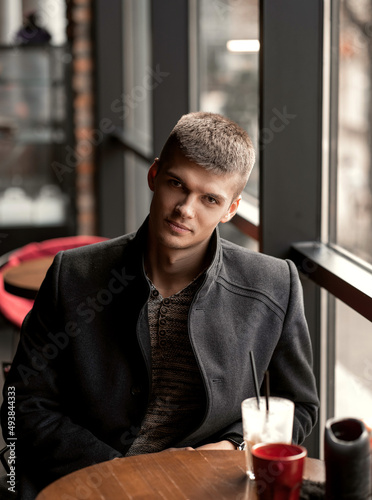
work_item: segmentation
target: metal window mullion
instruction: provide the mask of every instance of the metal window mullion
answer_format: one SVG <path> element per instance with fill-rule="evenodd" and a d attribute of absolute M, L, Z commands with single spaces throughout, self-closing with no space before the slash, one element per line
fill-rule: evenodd
<path fill-rule="evenodd" d="M 329 175 L 328 184 L 328 239 L 327 243 L 336 243 L 337 239 L 337 221 L 338 203 L 337 198 L 338 188 L 338 148 L 339 116 L 338 112 L 339 102 L 339 70 L 340 0 L 330 0 L 331 7 L 330 44 L 330 99 L 329 122 L 329 160 L 328 171 Z M 327 310 L 326 355 L 326 367 L 327 387 L 325 400 L 326 406 L 326 418 L 330 418 L 335 415 L 336 397 L 336 361 L 337 357 L 336 344 L 336 297 L 330 293 L 327 293 Z"/>
<path fill-rule="evenodd" d="M 119 107 L 123 90 L 123 64 L 122 23 L 122 0 L 112 0 L 108 9 L 106 0 L 95 0 L 93 4 L 93 37 L 95 41 L 95 82 L 96 104 L 96 129 L 102 133 L 102 139 L 97 146 L 97 174 L 98 234 L 109 237 L 118 236 L 124 232 L 124 210 L 123 189 L 124 179 L 123 156 L 122 148 L 110 138 L 108 130 L 112 127 L 122 127 L 122 122 Z M 116 107 L 112 106 L 116 101 Z"/>
<path fill-rule="evenodd" d="M 339 88 L 339 38 L 340 32 L 339 28 L 340 10 L 340 0 L 330 0 L 331 4 L 331 19 L 330 34 L 331 38 L 330 73 L 330 99 L 329 122 L 329 190 L 328 213 L 328 239 L 327 243 L 336 243 L 337 239 L 337 177 L 338 155 L 338 127 L 339 123 L 338 114 Z"/>
<path fill-rule="evenodd" d="M 181 116 L 190 110 L 189 99 L 189 7 L 188 0 L 152 0 L 151 22 L 152 40 L 152 57 L 153 71 L 160 73 L 156 86 L 153 91 L 153 145 L 155 155 L 159 155 L 163 145 L 173 127 Z"/>
<path fill-rule="evenodd" d="M 335 381 L 336 353 L 336 298 L 332 295 L 328 293 L 327 296 L 327 331 L 326 354 L 326 375 L 327 379 L 326 402 L 326 419 L 333 417 L 335 413 Z"/>

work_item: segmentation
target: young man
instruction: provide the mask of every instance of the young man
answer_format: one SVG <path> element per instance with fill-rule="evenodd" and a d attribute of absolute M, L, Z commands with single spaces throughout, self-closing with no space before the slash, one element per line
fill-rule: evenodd
<path fill-rule="evenodd" d="M 229 221 L 237 211 L 240 196 L 254 163 L 254 151 L 248 135 L 234 123 L 218 115 L 199 112 L 183 116 L 173 130 L 160 156 L 149 169 L 148 182 L 153 195 L 149 216 L 138 232 L 94 245 L 57 254 L 40 290 L 33 309 L 24 322 L 20 344 L 6 383 L 2 413 L 3 433 L 7 437 L 7 397 L 9 388 L 14 388 L 16 401 L 17 471 L 22 500 L 30 497 L 45 485 L 74 470 L 112 458 L 177 448 L 235 449 L 242 440 L 240 401 L 255 394 L 248 351 L 254 351 L 259 384 L 266 369 L 270 370 L 272 394 L 292 399 L 296 404 L 293 441 L 300 444 L 311 430 L 317 418 L 318 400 L 311 365 L 311 346 L 303 309 L 300 282 L 293 263 L 249 251 L 220 238 L 217 225 Z"/>

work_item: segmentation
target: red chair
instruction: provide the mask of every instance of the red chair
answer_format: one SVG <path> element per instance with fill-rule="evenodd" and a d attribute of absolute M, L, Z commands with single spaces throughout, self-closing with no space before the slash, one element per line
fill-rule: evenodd
<path fill-rule="evenodd" d="M 92 236 L 75 236 L 71 237 L 57 238 L 29 244 L 6 255 L 5 262 L 0 269 L 0 313 L 12 323 L 20 329 L 24 318 L 33 306 L 34 300 L 17 296 L 5 290 L 4 283 L 3 273 L 11 268 L 16 266 L 25 261 L 37 258 L 56 255 L 59 251 L 78 247 L 106 240 L 107 238 Z"/>

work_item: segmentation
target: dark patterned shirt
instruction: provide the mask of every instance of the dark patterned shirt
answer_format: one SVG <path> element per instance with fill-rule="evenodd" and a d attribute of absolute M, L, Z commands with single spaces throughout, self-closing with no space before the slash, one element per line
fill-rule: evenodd
<path fill-rule="evenodd" d="M 205 396 L 203 384 L 188 334 L 188 314 L 190 306 L 196 291 L 200 285 L 203 278 L 202 274 L 181 291 L 164 300 L 153 284 L 148 306 L 148 314 L 152 353 L 152 389 L 149 404 L 139 434 L 126 455 L 133 455 L 160 451 L 173 445 L 189 433 L 202 420 Z"/>

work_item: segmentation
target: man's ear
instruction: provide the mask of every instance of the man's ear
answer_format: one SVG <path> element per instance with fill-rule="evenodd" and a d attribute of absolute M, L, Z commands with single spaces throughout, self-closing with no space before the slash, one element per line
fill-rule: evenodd
<path fill-rule="evenodd" d="M 225 223 L 231 220 L 236 213 L 241 199 L 242 198 L 240 194 L 232 203 L 229 208 L 227 213 L 225 215 L 220 221 L 221 223 Z"/>
<path fill-rule="evenodd" d="M 148 185 L 151 191 L 154 191 L 155 187 L 155 178 L 158 172 L 159 164 L 159 159 L 157 158 L 156 157 L 153 163 L 150 167 L 148 173 L 147 180 L 148 178 Z"/>

